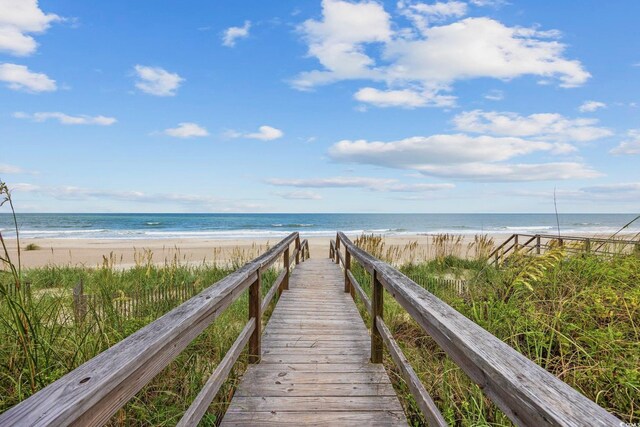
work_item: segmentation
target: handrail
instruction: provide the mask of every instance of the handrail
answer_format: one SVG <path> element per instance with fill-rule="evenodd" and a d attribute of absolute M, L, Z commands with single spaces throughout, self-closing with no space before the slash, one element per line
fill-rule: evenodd
<path fill-rule="evenodd" d="M 501 260 L 507 258 L 510 252 L 526 248 L 525 254 L 531 253 L 535 249 L 537 254 L 541 253 L 542 248 L 549 248 L 549 241 L 558 242 L 562 247 L 566 241 L 580 242 L 584 243 L 584 247 L 581 249 L 569 246 L 565 246 L 566 250 L 572 252 L 590 252 L 596 254 L 614 254 L 615 252 L 600 249 L 606 245 L 620 245 L 624 247 L 631 245 L 635 247 L 640 247 L 640 240 L 602 238 L 589 236 L 574 236 L 543 234 L 539 234 L 517 233 L 512 235 L 500 245 L 490 253 L 488 258 L 492 264 L 498 266 Z M 529 238 L 523 243 L 518 243 L 518 237 Z M 515 238 L 515 243 L 504 250 L 505 246 Z M 592 246 L 593 243 L 600 243 L 596 248 Z M 528 245 L 536 240 L 533 246 Z M 547 243 L 542 243 L 543 238 Z"/>
<path fill-rule="evenodd" d="M 264 300 L 260 299 L 261 276 L 280 256 L 284 256 L 284 274 L 279 275 L 272 288 L 288 287 L 289 267 L 289 245 L 296 242 L 296 247 L 301 247 L 299 234 L 295 231 L 264 253 L 177 307 L 0 415 L 0 425 L 63 425 L 74 424 L 86 426 L 103 425 L 121 407 L 165 367 L 246 290 L 249 289 L 249 320 L 239 337 L 213 374 L 186 415 L 185 422 L 197 422 L 203 413 L 202 408 L 207 408 L 246 344 L 249 343 L 249 361 L 255 363 L 260 359 L 261 316 L 276 291 L 270 290 Z"/>
<path fill-rule="evenodd" d="M 372 362 L 380 362 L 376 356 L 381 350 L 382 342 L 388 341 L 387 347 L 394 339 L 385 333 L 383 325 L 382 301 L 384 288 L 466 373 L 505 414 L 517 425 L 549 426 L 553 425 L 570 426 L 592 425 L 597 426 L 620 426 L 620 420 L 550 373 L 449 306 L 394 268 L 354 245 L 344 233 L 338 232 L 336 241 L 341 243 L 349 257 L 354 257 L 372 276 L 373 298 L 371 315 L 372 321 Z M 414 382 L 414 378 L 408 374 L 408 363 L 401 352 L 393 359 L 403 365 L 401 371 L 407 384 Z M 433 407 L 425 397 L 410 386 L 413 395 L 421 409 Z M 425 415 L 428 419 L 438 415 L 428 411 Z M 399 346 L 392 351 L 399 352 Z"/>

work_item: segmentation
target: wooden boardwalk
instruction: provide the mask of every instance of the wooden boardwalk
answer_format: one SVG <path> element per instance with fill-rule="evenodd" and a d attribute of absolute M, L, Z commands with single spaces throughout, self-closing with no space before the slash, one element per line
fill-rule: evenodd
<path fill-rule="evenodd" d="M 260 363 L 249 367 L 240 384 L 222 422 L 222 426 L 298 425 L 331 426 L 347 425 L 390 426 L 407 425 L 403 411 L 382 364 L 370 364 L 370 338 L 369 333 L 349 293 L 344 293 L 344 272 L 329 259 L 311 259 L 299 265 L 291 274 L 288 291 L 284 291 L 264 331 L 262 339 L 262 358 Z"/>

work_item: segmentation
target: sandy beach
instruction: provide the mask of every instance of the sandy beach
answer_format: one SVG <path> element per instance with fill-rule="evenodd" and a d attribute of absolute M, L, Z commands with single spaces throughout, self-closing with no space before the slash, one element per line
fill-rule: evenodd
<path fill-rule="evenodd" d="M 134 239 L 26 239 L 22 241 L 22 264 L 25 268 L 55 265 L 95 267 L 103 264 L 105 258 L 115 260 L 115 265 L 121 269 L 136 265 L 136 259 L 140 259 L 150 252 L 153 254 L 153 262 L 160 264 L 178 259 L 181 263 L 198 264 L 203 262 L 210 263 L 227 264 L 233 260 L 248 260 L 254 258 L 279 241 L 278 239 L 228 239 L 223 240 L 207 239 L 150 239 L 146 240 Z M 385 249 L 394 249 L 405 260 L 412 259 L 416 261 L 432 257 L 432 236 L 423 235 L 384 236 Z M 311 257 L 315 258 L 328 256 L 330 237 L 313 237 L 308 239 Z M 463 236 L 459 245 L 462 256 L 466 255 L 468 245 L 473 242 L 474 236 Z M 509 236 L 501 234 L 493 237 L 497 245 Z M 13 254 L 15 254 L 15 240 L 6 240 Z M 35 250 L 23 250 L 29 244 L 35 244 L 39 248 Z M 413 244 L 411 250 L 406 246 Z"/>

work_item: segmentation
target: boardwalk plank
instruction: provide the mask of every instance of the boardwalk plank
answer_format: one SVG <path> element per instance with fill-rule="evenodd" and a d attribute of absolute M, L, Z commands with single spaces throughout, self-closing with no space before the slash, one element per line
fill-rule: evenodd
<path fill-rule="evenodd" d="M 337 426 L 348 425 L 391 426 L 408 425 L 389 378 L 382 365 L 370 363 L 370 338 L 369 333 L 350 295 L 344 292 L 344 274 L 337 265 L 329 260 L 311 260 L 297 266 L 289 279 L 289 289 L 283 292 L 264 331 L 262 339 L 263 351 L 260 363 L 249 367 L 242 380 L 222 421 L 222 426 L 267 426 L 274 425 Z"/>

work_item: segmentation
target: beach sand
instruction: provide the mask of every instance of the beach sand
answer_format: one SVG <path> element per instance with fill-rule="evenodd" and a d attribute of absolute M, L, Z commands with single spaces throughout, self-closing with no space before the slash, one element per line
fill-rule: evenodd
<path fill-rule="evenodd" d="M 54 265 L 96 267 L 101 266 L 106 259 L 112 261 L 116 268 L 128 268 L 136 265 L 136 261 L 144 263 L 151 253 L 154 264 L 170 263 L 176 260 L 183 264 L 209 264 L 228 265 L 232 262 L 245 262 L 256 257 L 278 242 L 278 239 L 160 239 L 138 240 L 110 239 L 23 239 L 22 244 L 22 267 L 27 268 Z M 384 236 L 385 252 L 393 252 L 392 258 L 402 263 L 410 261 L 417 262 L 435 258 L 434 235 L 417 235 Z M 455 236 L 457 243 L 447 242 L 445 246 L 448 253 L 461 257 L 475 257 L 474 235 Z M 333 237 L 313 237 L 308 239 L 311 258 L 328 257 L 329 243 Z M 496 247 L 511 236 L 507 234 L 488 235 Z M 15 239 L 7 239 L 6 241 L 15 260 Z M 31 242 L 40 248 L 35 250 L 23 250 Z M 348 236 L 353 240 L 358 236 Z"/>
<path fill-rule="evenodd" d="M 115 260 L 115 265 L 120 268 L 126 268 L 136 265 L 136 258 L 140 260 L 151 251 L 154 263 L 161 264 L 178 260 L 184 264 L 218 263 L 223 266 L 235 260 L 249 260 L 261 254 L 269 247 L 277 243 L 278 239 L 236 239 L 224 240 L 202 239 L 157 239 L 141 240 L 107 239 L 24 239 L 22 243 L 22 267 L 27 268 L 54 265 L 96 267 L 102 265 L 105 258 Z M 432 236 L 422 235 L 384 236 L 385 249 L 393 248 L 403 261 L 433 258 Z M 311 258 L 328 257 L 330 237 L 313 237 L 308 239 Z M 466 256 L 466 245 L 474 240 L 474 236 L 465 236 L 460 246 L 460 256 Z M 15 240 L 6 240 L 14 258 L 15 256 Z M 493 236 L 497 245 L 509 236 L 503 235 Z M 23 250 L 29 244 L 36 244 L 40 249 L 32 250 Z M 406 245 L 414 244 L 410 251 Z M 357 236 L 348 236 L 353 239 Z"/>

